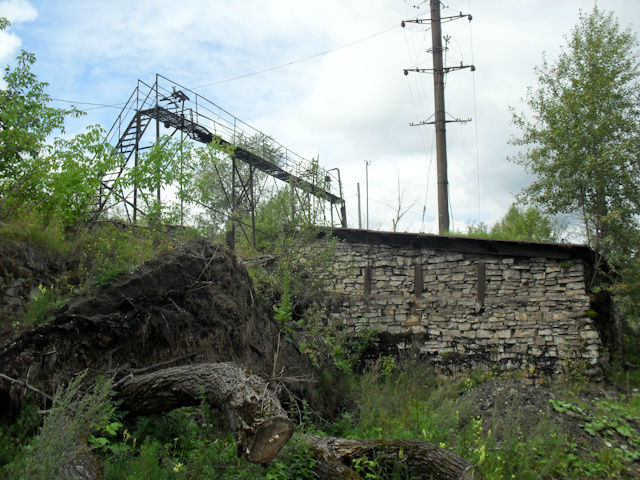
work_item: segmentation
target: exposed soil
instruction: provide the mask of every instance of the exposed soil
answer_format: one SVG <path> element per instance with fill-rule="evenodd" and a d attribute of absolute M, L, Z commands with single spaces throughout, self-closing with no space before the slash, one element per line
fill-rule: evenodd
<path fill-rule="evenodd" d="M 491 429 L 493 437 L 500 443 L 511 439 L 505 438 L 505 432 L 513 432 L 513 425 L 517 425 L 518 435 L 526 439 L 539 428 L 559 435 L 568 434 L 576 443 L 575 451 L 588 459 L 591 453 L 604 448 L 620 448 L 631 451 L 635 449 L 626 437 L 617 433 L 611 429 L 593 434 L 588 433 L 584 428 L 587 422 L 594 418 L 594 405 L 601 400 L 618 400 L 622 394 L 599 384 L 590 384 L 579 392 L 568 392 L 561 386 L 532 385 L 527 379 L 510 379 L 506 380 L 495 380 L 480 384 L 461 396 L 460 402 L 470 407 L 470 416 L 482 418 L 484 430 Z M 629 461 L 628 466 L 629 472 L 637 473 L 640 479 L 640 461 Z M 554 408 L 552 402 L 562 406 L 563 400 L 576 407 L 559 412 Z M 632 419 L 628 422 L 635 431 L 636 439 L 640 434 L 640 419 Z"/>
<path fill-rule="evenodd" d="M 16 242 L 2 240 L 0 244 L 0 339 L 8 339 L 15 331 L 12 327 L 12 323 L 22 321 L 29 300 L 38 293 L 38 286 L 49 287 L 68 269 L 67 262 L 63 257 L 45 249 Z"/>
<path fill-rule="evenodd" d="M 144 264 L 134 273 L 123 277 L 114 283 L 72 300 L 60 310 L 50 324 L 35 329 L 0 347 L 0 371 L 12 377 L 21 379 L 49 393 L 81 371 L 89 369 L 90 377 L 101 374 L 121 376 L 129 372 L 159 364 L 172 365 L 205 362 L 235 361 L 268 379 L 287 377 L 286 386 L 289 390 L 309 395 L 317 372 L 292 343 L 280 338 L 280 328 L 270 316 L 271 305 L 263 305 L 256 297 L 251 279 L 246 270 L 225 247 L 202 238 L 156 256 Z M 19 403 L 23 388 L 0 382 L 0 411 L 7 413 L 10 401 Z"/>

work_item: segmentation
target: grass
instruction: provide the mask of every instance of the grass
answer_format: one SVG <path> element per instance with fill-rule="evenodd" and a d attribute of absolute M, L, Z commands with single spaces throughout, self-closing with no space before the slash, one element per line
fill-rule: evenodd
<path fill-rule="evenodd" d="M 640 454 L 639 433 L 632 423 L 634 418 L 638 418 L 639 398 L 630 396 L 612 400 L 595 399 L 581 401 L 587 413 L 583 425 L 597 426 L 610 446 L 606 444 L 587 452 L 583 439 L 548 411 L 539 411 L 534 427 L 525 427 L 518 403 L 511 405 L 504 411 L 492 412 L 490 426 L 485 418 L 473 415 L 474 408 L 464 393 L 473 389 L 477 384 L 494 380 L 490 374 L 479 374 L 443 379 L 437 378 L 426 364 L 410 363 L 384 374 L 377 367 L 360 378 L 357 400 L 358 412 L 346 412 L 330 433 L 350 437 L 400 438 L 425 440 L 449 449 L 478 466 L 486 480 L 510 478 L 526 479 L 587 478 L 637 478 L 638 471 L 632 462 Z M 558 395 L 570 398 L 575 385 L 566 385 L 557 389 Z"/>
<path fill-rule="evenodd" d="M 38 247 L 63 255 L 69 252 L 70 245 L 66 238 L 65 231 L 61 226 L 55 223 L 50 223 L 45 227 L 36 219 L 26 216 L 20 218 L 9 220 L 5 222 L 0 222 L 0 239 L 9 242 L 23 242 L 31 246 Z"/>
<path fill-rule="evenodd" d="M 400 365 L 385 359 L 366 373 L 351 377 L 355 408 L 346 411 L 332 423 L 318 422 L 314 416 L 307 416 L 299 431 L 347 437 L 417 439 L 439 444 L 475 464 L 485 479 L 582 479 L 637 478 L 637 465 L 634 461 L 640 448 L 636 419 L 640 413 L 640 399 L 631 395 L 614 398 L 596 397 L 575 392 L 589 390 L 583 385 L 560 385 L 553 389 L 555 398 L 546 411 L 539 411 L 533 425 L 524 421 L 521 405 L 513 402 L 503 410 L 485 411 L 486 417 L 479 416 L 472 399 L 476 388 L 484 383 L 503 380 L 490 374 L 480 372 L 453 378 L 442 378 L 435 375 L 428 364 L 410 361 Z M 218 416 L 204 403 L 198 407 L 182 408 L 166 414 L 134 419 L 125 425 L 104 416 L 104 392 L 102 395 L 103 408 L 83 414 L 82 425 L 92 433 L 88 445 L 97 456 L 106 480 L 161 479 L 261 479 L 314 478 L 314 458 L 306 445 L 295 438 L 271 464 L 263 468 L 238 457 L 235 439 L 217 424 Z M 383 469 L 376 458 L 355 459 L 353 466 L 364 478 L 393 479 L 411 478 L 399 466 L 391 471 Z M 0 436 L 7 452 L 25 451 L 31 455 L 40 447 L 35 437 L 30 448 L 23 448 L 29 440 L 13 431 Z M 54 445 L 48 440 L 40 443 L 47 446 L 44 456 L 60 451 L 49 428 Z M 584 438 L 589 429 L 606 443 L 585 444 Z M 21 424 L 33 430 L 31 413 L 27 411 Z M 24 466 L 24 460 L 4 456 L 2 461 Z M 85 418 L 90 414 L 97 416 L 98 422 Z M 577 435 L 576 429 L 583 429 L 583 436 Z M 574 425 L 571 429 L 561 417 Z"/>
<path fill-rule="evenodd" d="M 184 229 L 173 233 L 160 227 L 150 228 L 106 222 L 92 229 L 82 226 L 66 231 L 54 223 L 42 228 L 36 219 L 27 217 L 0 223 L 0 239 L 10 242 L 18 253 L 23 245 L 31 249 L 20 255 L 11 253 L 11 257 L 25 256 L 23 263 L 15 257 L 15 266 L 8 265 L 16 271 L 8 274 L 23 275 L 25 269 L 31 272 L 30 260 L 32 249 L 40 249 L 45 256 L 59 259 L 54 270 L 44 261 L 36 267 L 38 271 L 33 290 L 37 289 L 28 302 L 24 316 L 4 320 L 12 323 L 3 330 L 17 332 L 48 323 L 55 311 L 61 307 L 73 296 L 98 286 L 111 284 L 123 274 L 133 272 L 138 266 L 158 253 L 196 236 L 196 232 Z"/>
<path fill-rule="evenodd" d="M 521 407 L 515 402 L 504 411 L 490 412 L 490 417 L 477 416 L 467 394 L 480 384 L 496 379 L 491 373 L 476 373 L 445 379 L 436 376 L 428 364 L 411 361 L 399 364 L 388 356 L 363 375 L 355 375 L 348 367 L 342 394 L 351 398 L 352 406 L 330 424 L 307 415 L 301 430 L 346 437 L 418 439 L 434 443 L 451 450 L 476 465 L 485 479 L 519 479 L 638 478 L 637 460 L 640 455 L 640 436 L 637 426 L 640 415 L 640 398 L 630 394 L 616 398 L 590 397 L 582 394 L 593 387 L 583 380 L 555 387 L 556 401 L 547 407 L 554 412 L 540 411 L 535 426 L 524 428 Z M 260 479 L 313 478 L 314 459 L 305 445 L 295 440 L 265 469 L 238 457 L 234 438 L 216 426 L 216 416 L 204 405 L 194 408 L 180 409 L 165 415 L 135 419 L 124 426 L 112 419 L 81 420 L 89 448 L 96 454 L 106 479 Z M 31 302 L 26 323 L 41 324 L 48 320 L 52 311 L 61 306 L 70 292 L 113 282 L 124 272 L 129 272 L 159 251 L 170 248 L 180 239 L 155 229 L 129 228 L 108 224 L 92 231 L 63 232 L 53 224 L 41 230 L 28 220 L 0 224 L 0 238 L 26 241 L 68 256 L 76 268 L 75 274 L 51 287 L 42 287 Z M 48 421 L 38 434 L 39 417 L 33 408 L 28 408 L 13 426 L 2 426 L 0 436 L 0 464 L 10 473 L 29 464 L 52 467 L 60 453 L 60 431 L 73 423 Z M 351 466 L 365 478 L 406 478 L 406 471 L 384 471 L 374 458 L 361 458 Z M 608 372 L 613 384 L 629 392 L 640 387 L 640 369 L 618 369 Z M 637 328 L 624 332 L 629 362 L 638 365 L 640 359 Z M 582 437 L 558 420 L 558 415 L 582 429 Z M 585 445 L 584 433 L 600 440 L 600 446 Z M 72 438 L 65 434 L 64 441 L 70 443 Z"/>

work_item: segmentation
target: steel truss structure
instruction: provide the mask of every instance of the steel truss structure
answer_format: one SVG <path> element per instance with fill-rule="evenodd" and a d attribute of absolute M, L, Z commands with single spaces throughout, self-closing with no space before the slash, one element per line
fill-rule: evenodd
<path fill-rule="evenodd" d="M 261 171 L 291 189 L 292 206 L 304 198 L 309 202 L 311 196 L 324 203 L 325 220 L 329 212 L 330 226 L 334 226 L 334 213 L 341 227 L 347 227 L 346 211 L 339 169 L 335 168 L 328 170 L 321 168 L 316 161 L 303 158 L 197 93 L 157 73 L 152 86 L 140 80 L 106 136 L 106 142 L 112 144 L 120 157 L 117 168 L 104 174 L 96 202 L 94 219 L 116 205 L 122 205 L 129 220 L 135 223 L 140 215 L 146 215 L 139 203 L 139 189 L 137 185 L 127 190 L 118 182 L 127 168 L 137 166 L 141 150 L 149 149 L 163 135 L 173 136 L 179 132 L 182 139 L 208 144 L 213 142 L 220 148 L 231 153 L 231 185 L 226 184 L 222 177 L 218 174 L 219 185 L 231 206 L 228 216 L 231 221 L 231 238 L 235 238 L 236 227 L 240 228 L 248 241 L 255 245 L 256 173 Z M 164 185 L 157 184 L 157 199 L 160 203 Z M 251 218 L 250 224 L 240 220 L 241 210 Z M 260 139 L 250 143 L 247 139 Z M 241 168 L 241 164 L 245 164 L 249 167 Z"/>

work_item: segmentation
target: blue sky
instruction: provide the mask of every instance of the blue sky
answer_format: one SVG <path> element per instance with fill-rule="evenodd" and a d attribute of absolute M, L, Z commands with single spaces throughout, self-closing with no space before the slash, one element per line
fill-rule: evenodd
<path fill-rule="evenodd" d="M 157 1 L 0 0 L 0 14 L 12 19 L 12 28 L 0 34 L 0 61 L 7 65 L 21 48 L 37 54 L 36 71 L 41 79 L 50 83 L 49 93 L 55 99 L 111 105 L 125 102 L 139 78 L 151 83 L 158 72 L 188 87 L 210 85 L 196 91 L 305 157 L 318 156 L 323 167 L 341 169 L 351 226 L 357 226 L 356 183 L 364 193 L 365 161 L 369 160 L 370 227 L 390 230 L 397 202 L 399 177 L 404 206 L 414 205 L 400 223 L 399 230 L 436 232 L 437 219 L 433 127 L 409 127 L 409 123 L 422 120 L 433 113 L 432 82 L 430 75 L 402 75 L 402 69 L 430 65 L 430 32 L 399 26 L 401 20 L 418 15 L 428 16 L 428 4 L 418 0 L 309 0 L 235 1 L 209 0 Z M 449 36 L 448 64 L 474 63 L 478 69 L 472 75 L 467 69 L 447 76 L 447 111 L 455 118 L 475 118 L 470 124 L 448 124 L 450 199 L 455 228 L 462 229 L 470 222 L 498 220 L 506 211 L 514 196 L 528 180 L 523 170 L 505 160 L 513 151 L 506 141 L 513 132 L 508 106 L 518 107 L 528 85 L 534 85 L 533 67 L 541 62 L 543 50 L 552 60 L 578 18 L 578 9 L 591 10 L 593 0 L 448 0 L 443 15 L 461 11 L 473 14 L 473 21 L 460 20 L 443 25 Z M 640 2 L 633 0 L 600 0 L 597 5 L 616 14 L 622 25 L 639 32 Z M 117 108 L 101 108 L 75 103 L 88 109 L 87 116 L 68 125 L 71 133 L 97 122 L 108 130 L 118 113 Z M 328 51 L 332 52 L 282 68 L 232 81 L 226 80 Z"/>

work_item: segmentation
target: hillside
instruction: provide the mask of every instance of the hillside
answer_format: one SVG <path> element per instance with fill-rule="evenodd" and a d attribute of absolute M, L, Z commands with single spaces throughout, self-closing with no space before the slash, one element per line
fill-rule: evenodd
<path fill-rule="evenodd" d="M 100 381 L 99 375 L 115 376 L 115 386 L 129 375 L 159 372 L 176 366 L 231 361 L 266 379 L 296 428 L 292 442 L 264 469 L 236 456 L 234 441 L 215 405 L 192 401 L 163 413 L 133 417 L 117 409 L 108 396 L 98 399 L 83 386 L 89 400 L 111 406 L 109 418 L 89 427 L 89 450 L 104 478 L 266 478 L 332 478 L 315 452 L 325 435 L 350 438 L 394 439 L 396 447 L 351 446 L 340 467 L 354 478 L 424 478 L 415 464 L 417 446 L 409 442 L 425 442 L 476 466 L 476 474 L 488 478 L 636 478 L 639 472 L 640 402 L 636 373 L 609 372 L 609 382 L 594 384 L 569 365 L 566 378 L 533 380 L 522 374 L 471 371 L 454 377 L 439 377 L 430 365 L 409 353 L 401 358 L 383 356 L 361 371 L 353 371 L 361 353 L 374 344 L 375 331 L 355 342 L 335 330 L 324 328 L 302 312 L 309 299 L 301 303 L 294 297 L 289 307 L 279 299 L 274 310 L 270 296 L 277 283 L 269 283 L 267 269 L 258 274 L 253 261 L 253 278 L 224 247 L 199 239 L 164 251 L 100 286 L 76 285 L 73 295 L 49 298 L 51 310 L 32 325 L 24 326 L 24 318 L 35 318 L 29 313 L 46 288 L 59 288 L 61 278 L 79 280 L 78 263 L 45 247 L 5 242 L 4 273 L 3 295 L 26 299 L 26 316 L 6 312 L 0 353 L 0 372 L 52 395 L 83 370 L 85 386 Z M 8 472 L 18 472 L 32 462 L 48 464 L 52 450 L 41 449 L 48 423 L 39 429 L 38 395 L 5 381 L 0 384 L 5 415 L 2 427 L 3 463 Z M 8 417 L 8 404 L 21 414 Z M 74 402 L 82 402 L 80 392 L 73 392 Z M 20 450 L 31 441 L 35 449 Z"/>

